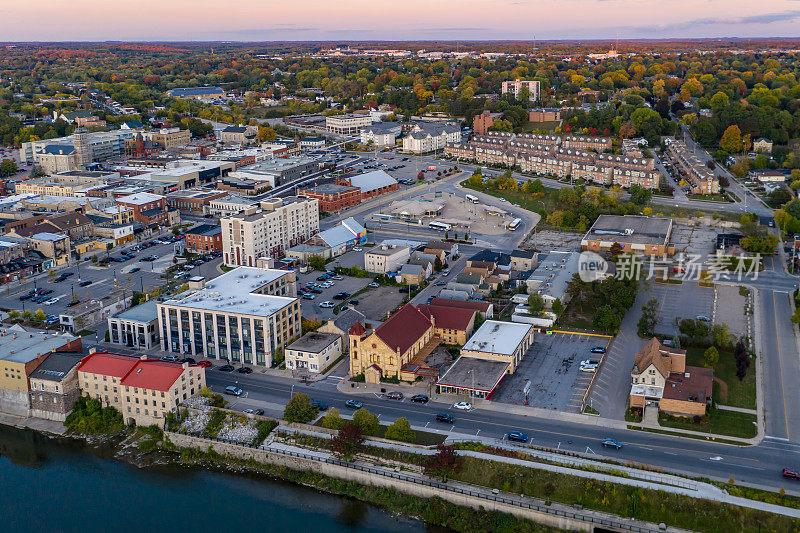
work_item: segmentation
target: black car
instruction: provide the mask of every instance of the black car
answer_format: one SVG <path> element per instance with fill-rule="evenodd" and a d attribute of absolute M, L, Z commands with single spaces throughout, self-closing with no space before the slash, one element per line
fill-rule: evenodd
<path fill-rule="evenodd" d="M 454 420 L 453 416 L 447 413 L 438 413 L 435 417 L 436 421 L 443 422 L 451 423 L 451 425 L 454 421 Z"/>
<path fill-rule="evenodd" d="M 80 300 L 76 299 L 71 301 L 67 304 L 67 307 L 71 307 L 76 305 L 80 303 Z"/>
<path fill-rule="evenodd" d="M 194 359 L 190 357 L 187 357 L 182 359 L 181 358 L 180 362 L 183 363 L 195 364 L 196 363 L 195 359 Z"/>
<path fill-rule="evenodd" d="M 47 289 L 39 292 L 40 296 L 45 296 L 54 292 L 52 289 Z"/>
<path fill-rule="evenodd" d="M 237 371 L 238 373 L 249 374 L 253 372 L 253 371 L 251 368 L 242 366 L 244 367 L 240 367 Z"/>
<path fill-rule="evenodd" d="M 226 364 L 219 367 L 219 370 L 225 372 L 231 372 L 235 369 L 234 366 L 233 366 L 229 364 Z"/>
<path fill-rule="evenodd" d="M 352 305 L 357 305 L 359 304 L 359 300 L 357 299 L 350 299 L 348 303 Z"/>
<path fill-rule="evenodd" d="M 363 403 L 359 401 L 351 399 L 352 400 L 347 400 L 345 403 L 346 406 L 353 409 L 359 409 L 363 407 Z"/>
<path fill-rule="evenodd" d="M 317 400 L 311 402 L 311 405 L 316 407 L 321 411 L 325 411 L 328 409 L 328 405 L 325 403 L 321 401 Z"/>
<path fill-rule="evenodd" d="M 79 284 L 80 287 L 82 287 L 90 285 L 92 282 L 93 281 L 86 280 L 85 281 L 81 281 Z"/>
<path fill-rule="evenodd" d="M 422 394 L 418 394 L 411 397 L 410 401 L 417 403 L 426 403 L 429 401 L 429 397 L 426 395 Z"/>
<path fill-rule="evenodd" d="M 72 272 L 66 272 L 61 274 L 61 277 L 67 278 L 75 274 Z"/>
<path fill-rule="evenodd" d="M 255 414 L 261 416 L 262 414 L 263 416 L 265 412 L 264 409 L 260 409 L 260 408 L 254 411 Z"/>

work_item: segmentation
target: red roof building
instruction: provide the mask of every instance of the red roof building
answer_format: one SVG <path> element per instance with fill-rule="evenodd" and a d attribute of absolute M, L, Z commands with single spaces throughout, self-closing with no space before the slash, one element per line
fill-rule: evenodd
<path fill-rule="evenodd" d="M 453 344 L 464 345 L 474 329 L 475 318 L 478 312 L 474 309 L 435 305 L 430 305 L 422 304 L 417 307 L 424 315 L 431 318 L 434 324 L 434 334 L 440 337 L 445 344 Z"/>
<path fill-rule="evenodd" d="M 429 304 L 435 306 L 453 307 L 467 309 L 471 309 L 476 311 L 485 318 L 493 318 L 493 306 L 490 302 L 471 300 L 461 300 L 445 298 L 441 298 L 435 297 Z"/>
<path fill-rule="evenodd" d="M 177 411 L 178 405 L 205 387 L 205 369 L 197 365 L 148 359 L 146 355 L 138 357 L 106 352 L 92 352 L 82 359 L 77 368 L 79 386 L 82 393 L 98 400 L 105 406 L 114 407 L 122 413 L 127 424 L 148 425 L 154 424 L 162 426 L 167 413 Z"/>

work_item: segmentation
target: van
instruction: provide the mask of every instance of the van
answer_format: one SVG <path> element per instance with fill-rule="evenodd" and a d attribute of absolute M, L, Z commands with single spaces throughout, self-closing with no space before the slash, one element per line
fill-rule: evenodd
<path fill-rule="evenodd" d="M 242 395 L 243 393 L 242 389 L 239 388 L 231 385 L 232 386 L 227 386 L 225 389 L 225 394 L 237 396 L 237 397 Z"/>
<path fill-rule="evenodd" d="M 513 296 L 512 295 L 511 301 L 516 304 L 522 304 L 527 303 L 528 299 L 528 295 L 526 294 L 517 294 Z"/>

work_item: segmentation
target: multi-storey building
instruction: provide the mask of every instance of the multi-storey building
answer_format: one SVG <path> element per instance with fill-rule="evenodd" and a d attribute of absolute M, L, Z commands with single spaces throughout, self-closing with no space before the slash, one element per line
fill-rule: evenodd
<path fill-rule="evenodd" d="M 46 164 L 49 156 L 73 154 L 74 163 L 67 168 L 52 171 L 45 169 L 46 171 L 51 172 L 73 169 L 79 166 L 87 164 L 92 161 L 102 161 L 126 154 L 126 140 L 135 138 L 135 133 L 131 130 L 115 130 L 106 132 L 76 133 L 71 136 L 53 139 L 40 140 L 23 143 L 20 152 L 20 159 L 23 164 Z"/>
<path fill-rule="evenodd" d="M 179 404 L 205 387 L 205 370 L 202 366 L 167 362 L 148 358 L 147 354 L 140 357 L 112 353 L 107 352 L 93 352 L 82 359 L 77 368 L 79 387 L 82 393 L 98 400 L 105 406 L 111 406 L 120 411 L 127 423 L 133 422 L 140 426 L 154 425 L 163 426 L 167 412 L 177 412 Z"/>
<path fill-rule="evenodd" d="M 493 113 L 485 109 L 481 114 L 476 115 L 473 120 L 473 132 L 476 134 L 486 134 L 491 126 L 493 125 L 494 121 L 502 117 L 502 113 Z"/>
<path fill-rule="evenodd" d="M 444 148 L 449 143 L 461 143 L 461 129 L 458 123 L 454 123 L 420 122 L 415 125 L 403 140 L 403 151 L 417 154 L 430 152 Z"/>
<path fill-rule="evenodd" d="M 355 187 L 332 184 L 324 184 L 316 187 L 303 189 L 298 190 L 298 195 L 308 198 L 316 198 L 319 202 L 319 209 L 323 212 L 332 213 L 358 205 L 361 201 L 361 188 Z"/>
<path fill-rule="evenodd" d="M 222 231 L 220 226 L 215 224 L 202 224 L 187 231 L 185 235 L 186 247 L 188 251 L 204 253 L 222 250 Z"/>
<path fill-rule="evenodd" d="M 328 132 L 341 135 L 356 135 L 360 133 L 361 129 L 372 125 L 372 120 L 369 114 L 350 113 L 350 114 L 327 116 L 325 119 L 325 127 Z"/>
<path fill-rule="evenodd" d="M 519 99 L 522 89 L 527 87 L 529 94 L 529 101 L 538 101 L 540 98 L 540 81 L 524 80 L 517 79 L 513 81 L 502 81 L 501 94 L 513 94 L 515 98 Z"/>
<path fill-rule="evenodd" d="M 223 98 L 225 94 L 224 90 L 218 87 L 191 87 L 187 88 L 177 88 L 167 91 L 168 95 L 174 98 L 185 99 L 195 99 L 199 100 L 204 99 L 210 99 Z"/>
<path fill-rule="evenodd" d="M 201 289 L 182 294 L 180 298 L 157 304 L 162 351 L 213 358 L 268 367 L 272 365 L 277 350 L 284 350 L 287 344 L 301 334 L 301 313 L 300 302 L 296 295 L 296 277 L 293 271 L 248 267 L 239 267 L 212 280 Z"/>
<path fill-rule="evenodd" d="M 121 197 L 117 199 L 118 204 L 133 209 L 133 216 L 134 220 L 146 225 L 155 224 L 165 225 L 168 221 L 166 198 L 160 195 L 145 192 Z"/>
<path fill-rule="evenodd" d="M 610 137 L 599 137 L 581 136 L 569 135 L 563 137 L 562 144 L 567 148 L 586 150 L 595 150 L 600 152 L 612 149 L 612 141 Z"/>
<path fill-rule="evenodd" d="M 579 162 L 572 163 L 571 175 L 573 179 L 582 179 L 588 181 L 605 185 L 609 185 L 613 183 L 614 179 L 614 169 L 611 167 L 604 166 L 593 163 Z"/>
<path fill-rule="evenodd" d="M 226 197 L 228 192 L 202 187 L 192 189 L 180 190 L 168 193 L 166 196 L 167 205 L 172 208 L 176 209 L 183 213 L 204 214 L 208 213 L 208 206 L 212 201 Z"/>
<path fill-rule="evenodd" d="M 660 184 L 661 176 L 660 172 L 653 170 L 648 170 L 640 169 L 640 170 L 624 168 L 615 168 L 613 172 L 613 181 L 614 183 L 626 188 L 634 184 L 650 189 L 654 189 L 659 188 Z"/>
<path fill-rule="evenodd" d="M 675 140 L 667 145 L 667 154 L 674 160 L 682 178 L 686 180 L 691 186 L 692 192 L 702 194 L 715 193 L 719 193 L 719 181 L 714 172 L 701 162 L 687 146 L 682 140 Z"/>
<path fill-rule="evenodd" d="M 259 258 L 280 256 L 289 248 L 305 241 L 313 235 L 319 232 L 319 213 L 318 200 L 311 198 L 272 198 L 260 202 L 260 211 L 250 214 L 239 214 L 221 219 L 223 250 L 225 264 L 229 266 L 255 266 Z"/>

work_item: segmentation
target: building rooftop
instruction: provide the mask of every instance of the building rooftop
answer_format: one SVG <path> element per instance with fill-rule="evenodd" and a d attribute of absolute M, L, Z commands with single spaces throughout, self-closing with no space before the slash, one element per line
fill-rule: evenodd
<path fill-rule="evenodd" d="M 110 376 L 120 378 L 120 385 L 154 390 L 167 391 L 171 387 L 184 371 L 183 365 L 151 359 L 144 359 L 134 356 L 104 352 L 96 352 L 83 357 L 78 367 L 78 372 L 83 372 Z"/>
<path fill-rule="evenodd" d="M 338 334 L 319 332 L 314 331 L 307 333 L 287 347 L 287 349 L 313 353 L 318 353 L 341 337 Z"/>
<path fill-rule="evenodd" d="M 81 354 L 73 353 L 62 353 L 56 352 L 49 355 L 35 370 L 29 377 L 33 379 L 40 379 L 57 382 L 61 382 L 67 375 L 81 360 Z"/>
<path fill-rule="evenodd" d="M 436 383 L 441 386 L 449 386 L 482 391 L 489 393 L 495 389 L 506 373 L 511 362 L 483 359 L 475 357 L 461 356 L 456 361 Z"/>
<path fill-rule="evenodd" d="M 341 185 L 331 184 L 323 184 L 318 186 L 310 188 L 305 189 L 306 191 L 311 192 L 318 194 L 331 195 L 338 194 L 350 191 L 358 190 L 358 188 L 356 187 Z"/>
<path fill-rule="evenodd" d="M 191 234 L 194 235 L 209 236 L 221 233 L 221 226 L 214 224 L 202 224 L 186 231 L 185 234 L 187 235 Z"/>
<path fill-rule="evenodd" d="M 153 299 L 125 310 L 115 315 L 114 318 L 139 322 L 150 322 L 157 319 L 157 311 L 156 300 Z"/>
<path fill-rule="evenodd" d="M 117 201 L 123 203 L 137 205 L 143 205 L 149 203 L 158 201 L 164 199 L 164 196 L 159 195 L 145 192 L 138 193 L 118 198 Z"/>
<path fill-rule="evenodd" d="M 429 304 L 420 304 L 418 307 L 425 315 L 434 318 L 434 323 L 436 328 L 464 331 L 469 327 L 470 322 L 477 310 L 472 309 Z"/>
<path fill-rule="evenodd" d="M 578 272 L 580 258 L 580 254 L 576 252 L 568 252 L 554 251 L 548 254 L 540 254 L 538 264 L 526 281 L 538 283 L 536 289 L 540 294 L 564 301 L 567 287 L 574 274 Z"/>
<path fill-rule="evenodd" d="M 672 227 L 672 220 L 668 218 L 631 215 L 600 215 L 586 234 L 583 240 L 621 241 L 626 243 L 641 244 L 667 245 Z"/>
<path fill-rule="evenodd" d="M 368 255 L 387 256 L 391 256 L 404 251 L 402 250 L 408 250 L 407 246 L 379 246 L 368 249 L 366 253 Z"/>
<path fill-rule="evenodd" d="M 487 320 L 481 326 L 473 335 L 462 348 L 462 350 L 491 353 L 511 356 L 520 344 L 531 331 L 532 326 L 528 324 L 505 322 L 493 320 Z"/>
<path fill-rule="evenodd" d="M 268 284 L 287 274 L 289 271 L 240 266 L 215 278 L 206 284 L 205 288 L 187 294 L 181 298 L 166 300 L 163 305 L 184 307 L 229 313 L 233 312 L 246 315 L 257 316 L 265 316 L 270 315 L 294 302 L 298 298 L 261 294 L 256 292 Z"/>
<path fill-rule="evenodd" d="M 662 398 L 669 399 L 701 403 L 705 403 L 712 398 L 713 380 L 713 370 L 709 368 L 695 367 L 686 366 L 684 373 L 671 373 L 665 382 Z"/>
<path fill-rule="evenodd" d="M 378 169 L 373 171 L 353 176 L 347 179 L 352 186 L 360 188 L 364 192 L 368 192 L 385 187 L 394 185 L 398 183 L 395 179 L 383 170 Z"/>
<path fill-rule="evenodd" d="M 431 326 L 429 318 L 422 313 L 417 307 L 409 303 L 404 306 L 386 321 L 375 329 L 376 334 L 391 350 L 399 350 L 402 355 L 420 339 Z"/>
<path fill-rule="evenodd" d="M 55 333 L 39 330 L 27 330 L 20 325 L 0 328 L 0 360 L 22 363 L 27 363 L 44 354 L 58 350 L 78 338 L 68 333 Z"/>
<path fill-rule="evenodd" d="M 219 87 L 191 87 L 189 88 L 175 88 L 168 91 L 173 97 L 180 98 L 190 96 L 197 96 L 213 94 L 224 96 L 225 92 Z"/>
<path fill-rule="evenodd" d="M 457 307 L 467 309 L 471 309 L 482 313 L 486 313 L 491 305 L 490 303 L 483 301 L 450 299 L 441 297 L 435 297 L 430 303 L 430 305 L 435 306 Z"/>

